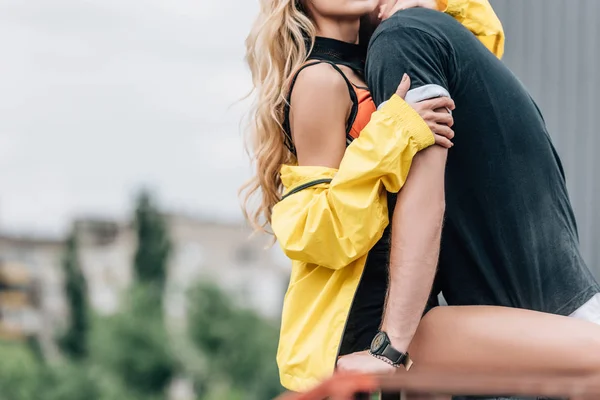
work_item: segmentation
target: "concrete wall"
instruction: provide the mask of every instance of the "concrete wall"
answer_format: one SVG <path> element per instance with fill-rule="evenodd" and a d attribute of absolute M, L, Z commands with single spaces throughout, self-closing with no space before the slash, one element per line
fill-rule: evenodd
<path fill-rule="evenodd" d="M 600 141 L 596 114 L 600 113 L 598 98 L 600 91 L 600 76 L 597 71 L 600 63 L 600 0 L 490 0 L 504 25 L 507 38 L 506 51 L 504 60 L 529 89 L 542 111 L 556 146 L 562 158 L 568 179 L 568 186 L 578 222 L 581 245 L 589 266 L 600 279 L 600 158 Z"/>

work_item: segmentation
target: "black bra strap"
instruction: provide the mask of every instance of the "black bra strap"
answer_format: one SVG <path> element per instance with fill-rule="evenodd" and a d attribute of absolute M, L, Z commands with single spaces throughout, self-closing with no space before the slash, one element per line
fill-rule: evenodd
<path fill-rule="evenodd" d="M 287 148 L 295 155 L 296 151 L 293 142 L 291 131 L 290 119 L 291 97 L 293 88 L 300 72 L 304 69 L 311 66 L 323 63 L 326 63 L 332 66 L 344 79 L 347 85 L 352 103 L 352 107 L 351 112 L 346 124 L 346 141 L 348 146 L 351 143 L 353 139 L 350 133 L 358 112 L 358 99 L 353 85 L 340 68 L 334 63 L 327 60 L 317 60 L 303 65 L 295 74 L 291 82 L 287 99 L 287 103 L 284 108 L 284 119 L 283 123 L 284 135 L 284 141 Z"/>

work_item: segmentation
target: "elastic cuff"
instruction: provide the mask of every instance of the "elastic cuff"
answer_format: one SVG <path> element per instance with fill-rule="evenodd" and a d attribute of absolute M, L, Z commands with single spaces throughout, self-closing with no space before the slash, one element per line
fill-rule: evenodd
<path fill-rule="evenodd" d="M 400 129 L 405 129 L 409 134 L 415 143 L 419 151 L 431 146 L 431 145 L 435 144 L 435 138 L 429 127 L 416 111 L 412 107 L 396 94 L 395 94 L 381 107 L 381 111 L 394 118 L 396 126 Z"/>

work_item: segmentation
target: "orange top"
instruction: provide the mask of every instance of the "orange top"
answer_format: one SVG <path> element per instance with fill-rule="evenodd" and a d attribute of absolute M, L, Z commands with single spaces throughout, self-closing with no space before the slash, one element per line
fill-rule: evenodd
<path fill-rule="evenodd" d="M 369 122 L 372 114 L 376 111 L 376 106 L 368 89 L 353 85 L 354 90 L 357 98 L 357 113 L 349 133 L 352 138 L 356 139 Z"/>
<path fill-rule="evenodd" d="M 292 90 L 299 73 L 305 68 L 325 62 L 332 66 L 337 72 L 341 74 L 347 84 L 352 103 L 352 108 L 350 116 L 347 122 L 347 128 L 346 133 L 348 145 L 359 136 L 361 132 L 369 122 L 372 114 L 376 111 L 376 107 L 370 92 L 367 88 L 354 85 L 346 76 L 340 68 L 333 62 L 326 60 L 312 60 L 298 69 L 291 83 L 288 97 L 288 101 L 285 107 L 285 112 L 283 125 L 286 145 L 291 152 L 295 155 L 295 148 L 292 138 L 289 117 Z"/>

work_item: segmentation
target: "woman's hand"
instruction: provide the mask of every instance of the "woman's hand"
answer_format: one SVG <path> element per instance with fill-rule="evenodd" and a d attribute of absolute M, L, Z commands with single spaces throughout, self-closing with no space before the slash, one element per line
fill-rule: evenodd
<path fill-rule="evenodd" d="M 448 112 L 455 109 L 455 104 L 453 100 L 447 97 L 440 97 L 423 101 L 411 105 L 428 125 L 435 137 L 435 143 L 445 148 L 450 148 L 454 145 L 451 141 L 454 137 L 454 132 L 451 128 L 453 125 L 453 116 Z M 396 94 L 404 100 L 410 88 L 411 80 L 405 73 L 397 89 Z"/>
<path fill-rule="evenodd" d="M 373 356 L 367 351 L 362 351 L 339 357 L 336 365 L 338 371 L 345 372 L 354 372 L 374 374 L 392 374 L 398 372 L 399 369 Z"/>
<path fill-rule="evenodd" d="M 448 1 L 446 0 L 397 0 L 394 4 L 390 3 L 380 7 L 379 19 L 384 20 L 388 18 L 396 12 L 401 10 L 418 7 L 431 9 L 439 11 L 445 11 L 447 7 Z"/>

